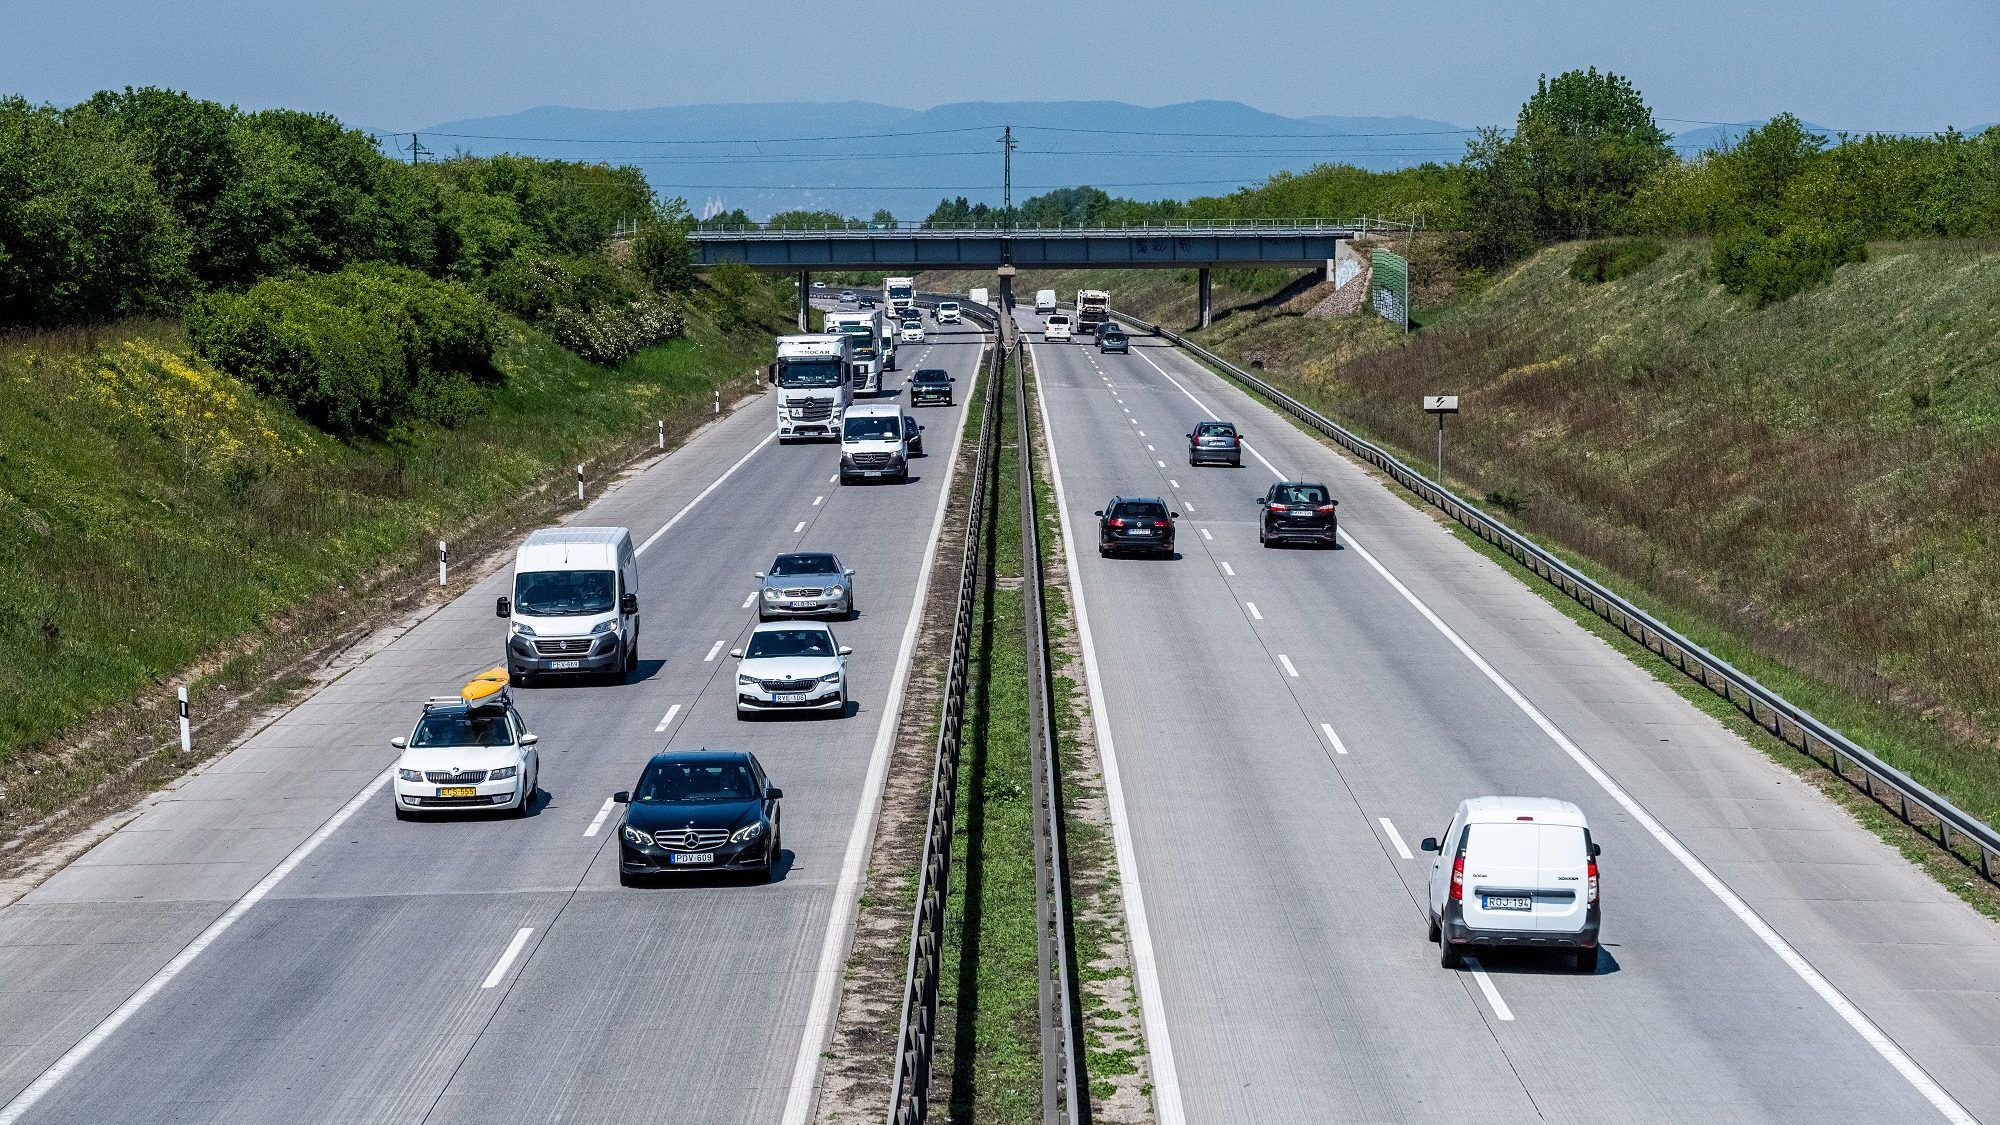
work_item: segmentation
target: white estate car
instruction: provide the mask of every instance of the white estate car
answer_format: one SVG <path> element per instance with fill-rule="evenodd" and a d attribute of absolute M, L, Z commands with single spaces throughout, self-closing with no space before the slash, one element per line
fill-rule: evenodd
<path fill-rule="evenodd" d="M 1464 955 L 1479 947 L 1531 947 L 1573 952 L 1580 972 L 1595 973 L 1598 967 L 1600 919 L 1598 845 L 1592 841 L 1583 811 L 1572 802 L 1542 797 L 1485 796 L 1461 801 L 1442 836 L 1423 840 L 1421 850 L 1435 854 L 1428 887 L 1430 939 L 1439 943 L 1441 965 L 1457 969 Z"/>
<path fill-rule="evenodd" d="M 1048 316 L 1045 321 L 1044 336 L 1045 341 L 1068 341 L 1072 339 L 1072 322 L 1067 314 L 1057 313 Z"/>
<path fill-rule="evenodd" d="M 737 713 L 739 720 L 761 712 L 814 711 L 844 716 L 847 699 L 845 664 L 851 649 L 840 646 L 829 627 L 823 622 L 785 621 L 756 625 L 745 648 L 731 650 L 730 656 L 737 658 Z"/>
<path fill-rule="evenodd" d="M 393 738 L 390 744 L 401 751 L 391 791 L 397 819 L 411 819 L 416 812 L 497 808 L 522 817 L 531 811 L 539 780 L 538 737 L 528 731 L 508 692 L 505 666 L 488 671 L 467 684 L 458 696 L 431 698 L 409 736 Z"/>
<path fill-rule="evenodd" d="M 913 316 L 902 321 L 900 328 L 900 341 L 906 343 L 921 343 L 926 341 L 926 332 L 920 319 Z"/>

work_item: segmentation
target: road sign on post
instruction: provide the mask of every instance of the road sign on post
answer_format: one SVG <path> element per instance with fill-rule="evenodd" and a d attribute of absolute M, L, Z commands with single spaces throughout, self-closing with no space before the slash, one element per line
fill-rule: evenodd
<path fill-rule="evenodd" d="M 1437 441 L 1436 452 L 1437 480 L 1440 486 L 1444 484 L 1443 459 L 1445 416 L 1459 413 L 1459 397 L 1454 395 L 1426 395 L 1423 400 L 1424 410 L 1437 418 Z"/>

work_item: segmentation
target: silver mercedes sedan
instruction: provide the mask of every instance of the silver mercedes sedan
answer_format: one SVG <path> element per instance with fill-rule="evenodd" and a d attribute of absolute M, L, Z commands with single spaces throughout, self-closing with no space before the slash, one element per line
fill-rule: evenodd
<path fill-rule="evenodd" d="M 762 584 L 756 599 L 759 621 L 768 621 L 777 618 L 819 616 L 851 618 L 858 616 L 852 570 L 844 567 L 835 554 L 822 552 L 779 554 L 768 571 L 755 572 Z"/>

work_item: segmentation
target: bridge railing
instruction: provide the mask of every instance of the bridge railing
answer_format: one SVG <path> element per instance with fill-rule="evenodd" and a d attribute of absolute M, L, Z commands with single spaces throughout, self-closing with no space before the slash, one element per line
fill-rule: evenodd
<path fill-rule="evenodd" d="M 1122 313 L 1113 313 L 1119 319 L 1172 342 L 1375 467 L 1554 586 L 1689 677 L 1736 706 L 1739 711 L 1780 740 L 1819 761 L 1916 830 L 1934 837 L 1943 848 L 1969 860 L 1983 878 L 1996 883 L 1995 864 L 2000 858 L 2000 833 L 1745 673 L 1696 644 L 1622 596 L 1408 466 L 1389 451 L 1346 429 L 1262 378 L 1235 365 L 1198 344 L 1161 327 Z"/>
<path fill-rule="evenodd" d="M 1137 223 L 994 222 L 854 221 L 816 225 L 699 227 L 690 232 L 691 239 L 781 239 L 805 236 L 916 236 L 1082 234 L 1156 235 L 1161 237 L 1237 233 L 1318 233 L 1330 231 L 1393 235 L 1422 230 L 1422 222 L 1362 216 L 1350 219 L 1294 218 L 1203 219 Z"/>

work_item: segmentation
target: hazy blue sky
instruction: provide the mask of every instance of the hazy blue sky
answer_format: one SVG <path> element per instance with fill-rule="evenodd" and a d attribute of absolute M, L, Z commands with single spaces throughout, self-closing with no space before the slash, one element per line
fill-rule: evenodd
<path fill-rule="evenodd" d="M 65 104 L 107 85 L 161 84 L 249 107 L 281 105 L 330 111 L 355 124 L 397 130 L 551 103 L 616 109 L 691 102 L 865 99 L 915 107 L 962 100 L 1107 98 L 1149 104 L 1211 98 L 1239 100 L 1280 114 L 1413 114 L 1473 125 L 1509 121 L 1539 72 L 1596 64 L 1632 76 L 1663 117 L 1742 121 L 1787 109 L 1832 128 L 1926 129 L 2000 121 L 2000 4 L 1992 0 L 1756 0 L 1436 2 L 1432 0 L 1266 0 L 1236 4 L 1157 0 L 1007 6 L 1002 17 L 974 20 L 975 6 L 653 0 L 0 0 L 0 90 Z"/>

